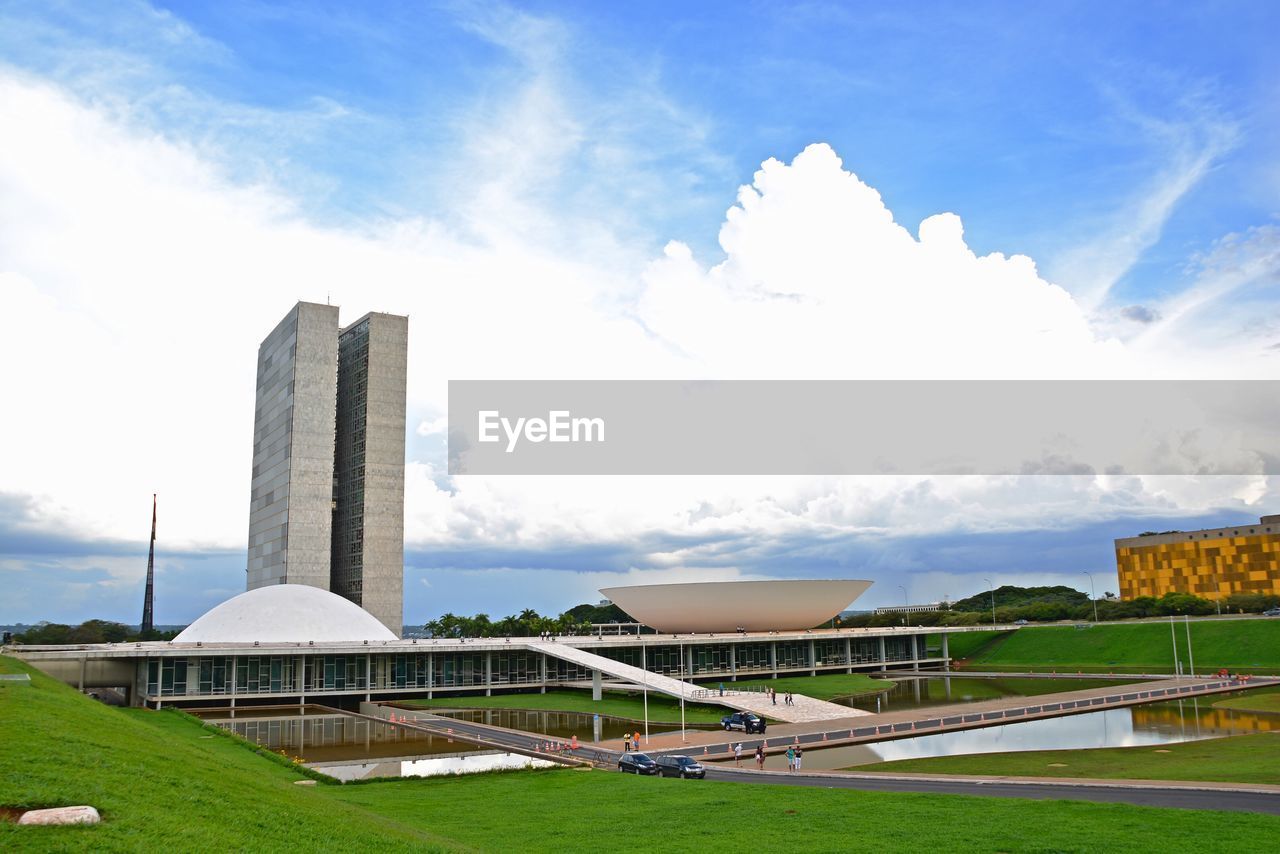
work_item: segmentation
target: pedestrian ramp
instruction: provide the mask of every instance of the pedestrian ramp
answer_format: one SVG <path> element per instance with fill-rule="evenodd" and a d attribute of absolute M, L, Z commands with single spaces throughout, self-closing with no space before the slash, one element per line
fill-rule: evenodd
<path fill-rule="evenodd" d="M 574 647 L 553 642 L 528 642 L 529 648 L 633 685 L 689 702 L 712 703 L 740 711 L 750 711 L 770 719 L 794 723 L 855 717 L 869 714 L 864 711 L 798 694 L 792 694 L 793 705 L 786 705 L 781 694 L 776 705 L 766 693 L 726 691 L 723 696 L 712 690 L 661 674 L 655 673 Z"/>

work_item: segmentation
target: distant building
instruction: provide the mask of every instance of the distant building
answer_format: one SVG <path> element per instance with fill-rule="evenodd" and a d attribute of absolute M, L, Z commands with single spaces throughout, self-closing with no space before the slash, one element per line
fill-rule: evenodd
<path fill-rule="evenodd" d="M 906 604 L 899 606 L 885 606 L 874 609 L 874 614 L 879 615 L 898 613 L 906 614 L 911 613 L 936 612 L 942 610 L 944 603 L 939 602 L 934 603 L 916 604 Z"/>
<path fill-rule="evenodd" d="M 1280 515 L 1263 516 L 1258 523 L 1195 531 L 1154 533 L 1114 540 L 1121 599 L 1129 600 L 1142 596 L 1158 597 L 1170 592 L 1184 592 L 1210 599 L 1224 598 L 1234 593 L 1257 593 L 1280 594 Z"/>
<path fill-rule="evenodd" d="M 299 302 L 260 345 L 258 364 L 246 590 L 280 584 L 300 584 L 329 590 L 366 609 L 397 636 L 403 629 L 403 517 L 407 344 L 407 317 L 370 313 L 340 332 L 337 307 Z"/>

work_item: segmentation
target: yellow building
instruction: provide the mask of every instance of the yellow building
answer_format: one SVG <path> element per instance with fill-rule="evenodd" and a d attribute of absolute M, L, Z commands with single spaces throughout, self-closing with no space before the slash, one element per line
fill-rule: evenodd
<path fill-rule="evenodd" d="M 1218 529 L 1152 534 L 1114 540 L 1121 598 L 1127 600 L 1142 596 L 1160 597 L 1168 592 L 1184 592 L 1210 599 L 1224 598 L 1234 593 L 1257 593 L 1280 594 L 1280 515 L 1263 516 L 1258 523 Z"/>

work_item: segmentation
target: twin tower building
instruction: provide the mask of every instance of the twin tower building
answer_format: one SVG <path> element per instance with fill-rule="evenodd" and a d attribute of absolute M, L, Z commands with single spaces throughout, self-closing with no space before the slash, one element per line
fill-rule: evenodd
<path fill-rule="evenodd" d="M 339 328 L 339 307 L 299 302 L 261 343 L 258 356 L 247 574 L 247 590 L 282 583 L 309 585 L 331 591 L 366 609 L 398 637 L 403 627 L 403 567 L 407 348 L 407 317 L 371 312 L 345 328 Z"/>

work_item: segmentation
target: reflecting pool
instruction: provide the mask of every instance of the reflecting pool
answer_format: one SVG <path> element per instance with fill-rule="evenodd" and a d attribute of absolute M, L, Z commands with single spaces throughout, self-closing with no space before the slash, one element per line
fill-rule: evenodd
<path fill-rule="evenodd" d="M 1073 715 L 861 745 L 826 748 L 805 748 L 802 769 L 827 770 L 894 760 L 979 753 L 1158 745 L 1231 735 L 1280 730 L 1280 716 L 1214 708 L 1211 703 L 1236 694 L 1224 694 L 1211 697 L 1172 701 Z M 769 756 L 766 761 L 766 770 L 786 770 L 785 756 Z"/>

